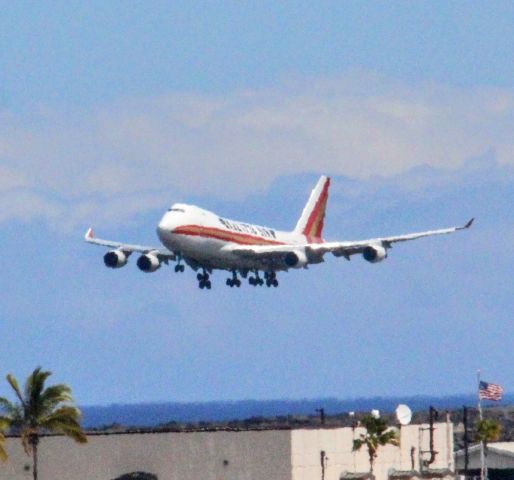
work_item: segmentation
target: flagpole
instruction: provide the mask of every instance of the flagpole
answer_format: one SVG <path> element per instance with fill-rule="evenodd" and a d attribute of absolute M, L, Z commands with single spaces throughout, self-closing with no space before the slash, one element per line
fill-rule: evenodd
<path fill-rule="evenodd" d="M 477 387 L 478 401 L 478 405 L 479 419 L 482 420 L 483 418 L 481 403 L 480 389 L 481 373 L 480 369 L 478 370 L 477 371 Z"/>
<path fill-rule="evenodd" d="M 477 371 L 477 383 L 478 405 L 479 418 L 481 422 L 483 420 L 483 416 L 481 403 L 480 388 L 481 372 L 479 368 Z M 485 459 L 484 444 L 483 439 L 480 443 L 480 458 L 481 462 L 480 479 L 485 480 Z"/>

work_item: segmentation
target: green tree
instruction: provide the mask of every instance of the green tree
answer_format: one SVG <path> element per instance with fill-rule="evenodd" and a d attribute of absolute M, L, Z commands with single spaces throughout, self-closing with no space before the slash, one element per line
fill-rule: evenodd
<path fill-rule="evenodd" d="M 80 411 L 74 404 L 70 387 L 64 384 L 53 385 L 45 388 L 45 382 L 52 373 L 37 367 L 26 380 L 23 393 L 20 389 L 16 378 L 10 374 L 6 377 L 17 399 L 14 403 L 0 396 L 0 409 L 4 411 L 0 419 L 14 431 L 20 434 L 23 447 L 27 455 L 32 455 L 33 463 L 33 479 L 37 480 L 38 472 L 38 446 L 41 433 L 58 433 L 66 435 L 79 443 L 86 443 L 87 439 L 79 424 Z"/>
<path fill-rule="evenodd" d="M 501 426 L 499 422 L 495 420 L 491 419 L 480 419 L 476 426 L 475 439 L 481 443 L 483 447 L 484 461 L 481 470 L 481 478 L 488 478 L 487 456 L 488 452 L 488 443 L 498 440 L 500 436 L 501 432 Z"/>
<path fill-rule="evenodd" d="M 487 451 L 487 447 L 488 443 L 496 441 L 500 438 L 501 430 L 501 426 L 499 422 L 495 420 L 491 419 L 482 419 L 477 423 L 475 437 L 478 442 L 483 442 L 484 446 L 484 450 Z"/>
<path fill-rule="evenodd" d="M 361 423 L 366 429 L 366 433 L 360 435 L 359 439 L 354 439 L 353 444 L 353 451 L 359 451 L 364 445 L 368 451 L 370 466 L 370 474 L 373 479 L 373 469 L 375 460 L 378 454 L 378 447 L 390 444 L 395 446 L 399 446 L 399 441 L 397 432 L 389 428 L 385 419 L 376 417 L 371 415 L 366 415 L 361 419 Z"/>

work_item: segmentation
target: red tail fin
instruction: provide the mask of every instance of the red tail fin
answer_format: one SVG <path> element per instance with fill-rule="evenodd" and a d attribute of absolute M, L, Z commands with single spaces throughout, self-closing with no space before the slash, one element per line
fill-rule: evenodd
<path fill-rule="evenodd" d="M 328 191 L 330 184 L 330 177 L 322 176 L 311 193 L 310 197 L 295 228 L 295 233 L 300 233 L 309 237 L 321 238 L 324 225 L 325 210 L 328 198 Z"/>

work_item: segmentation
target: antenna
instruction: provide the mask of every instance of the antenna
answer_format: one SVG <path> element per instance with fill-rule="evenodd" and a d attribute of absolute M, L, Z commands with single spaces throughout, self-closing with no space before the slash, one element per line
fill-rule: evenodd
<path fill-rule="evenodd" d="M 412 412 L 410 408 L 406 405 L 404 404 L 399 404 L 395 412 L 396 412 L 396 416 L 398 421 L 402 426 L 407 425 L 411 422 L 412 418 Z"/>

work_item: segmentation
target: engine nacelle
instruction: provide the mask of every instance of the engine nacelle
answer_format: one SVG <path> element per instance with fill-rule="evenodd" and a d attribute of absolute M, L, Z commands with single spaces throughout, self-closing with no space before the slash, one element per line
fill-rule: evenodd
<path fill-rule="evenodd" d="M 308 260 L 304 250 L 296 250 L 287 253 L 284 258 L 285 265 L 289 268 L 303 268 L 308 264 Z"/>
<path fill-rule="evenodd" d="M 153 272 L 160 268 L 161 264 L 157 256 L 151 253 L 147 253 L 149 254 L 144 254 L 139 257 L 137 261 L 137 265 L 140 270 L 144 272 Z"/>
<path fill-rule="evenodd" d="M 374 246 L 369 246 L 365 247 L 362 253 L 364 259 L 371 263 L 377 263 L 383 261 L 387 256 L 387 252 L 385 248 L 381 246 L 376 245 Z"/>
<path fill-rule="evenodd" d="M 104 256 L 104 262 L 107 267 L 112 268 L 120 268 L 126 265 L 128 260 L 128 255 L 121 250 L 113 250 L 107 252 Z"/>

